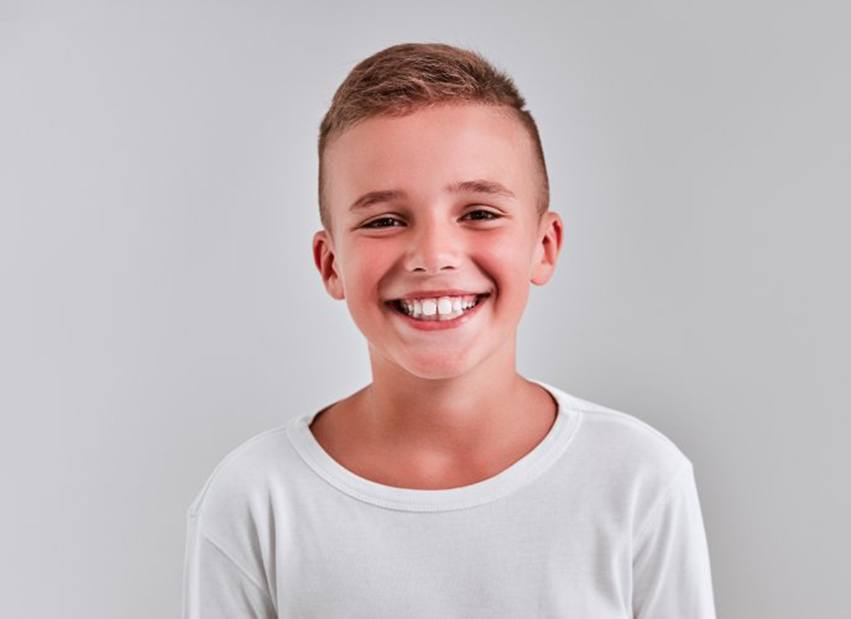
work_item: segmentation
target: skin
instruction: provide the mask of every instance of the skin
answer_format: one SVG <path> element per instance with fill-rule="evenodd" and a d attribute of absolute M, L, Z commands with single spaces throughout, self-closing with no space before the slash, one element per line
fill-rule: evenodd
<path fill-rule="evenodd" d="M 376 117 L 360 122 L 332 141 L 324 153 L 331 229 L 318 230 L 313 239 L 313 258 L 328 293 L 335 299 L 345 300 L 354 321 L 367 340 L 373 380 L 370 385 L 323 410 L 311 425 L 311 431 L 328 454 L 354 473 L 376 482 L 399 487 L 439 489 L 471 484 L 499 473 L 533 449 L 552 428 L 557 406 L 544 389 L 519 375 L 515 366 L 517 328 L 528 299 L 529 284 L 544 285 L 552 276 L 562 244 L 562 219 L 552 210 L 539 217 L 535 207 L 539 178 L 531 139 L 517 120 L 495 107 L 466 103 L 428 107 L 403 117 Z M 414 330 L 384 302 L 415 290 L 444 288 L 492 293 L 476 315 L 458 328 L 434 331 Z M 514 198 L 481 193 L 448 193 L 445 185 L 475 178 L 499 182 L 514 193 Z M 350 205 L 366 192 L 401 188 L 408 196 L 351 212 Z"/>

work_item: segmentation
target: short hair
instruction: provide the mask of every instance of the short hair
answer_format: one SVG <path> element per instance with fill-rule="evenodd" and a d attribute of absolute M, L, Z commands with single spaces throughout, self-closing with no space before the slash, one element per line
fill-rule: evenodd
<path fill-rule="evenodd" d="M 441 43 L 404 43 L 388 47 L 363 60 L 353 68 L 335 92 L 330 106 L 320 124 L 318 144 L 319 165 L 318 186 L 320 220 L 326 230 L 332 229 L 324 186 L 326 182 L 323 163 L 323 155 L 330 141 L 361 121 L 378 116 L 402 116 L 436 104 L 457 103 L 476 103 L 502 107 L 520 121 L 531 138 L 540 173 L 539 188 L 536 207 L 539 217 L 549 209 L 549 182 L 543 150 L 536 123 L 530 112 L 524 109 L 526 104 L 510 76 L 496 68 L 478 52 Z"/>

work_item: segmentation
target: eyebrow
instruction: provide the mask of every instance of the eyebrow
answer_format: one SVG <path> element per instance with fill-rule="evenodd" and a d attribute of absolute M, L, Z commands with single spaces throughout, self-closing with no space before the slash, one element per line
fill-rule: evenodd
<path fill-rule="evenodd" d="M 514 193 L 498 182 L 481 179 L 475 179 L 447 185 L 444 190 L 450 193 L 478 193 L 492 195 L 498 195 L 510 198 L 516 198 Z M 349 212 L 361 209 L 377 203 L 390 201 L 407 197 L 407 192 L 397 189 L 372 191 L 364 194 L 354 201 L 350 207 Z"/>

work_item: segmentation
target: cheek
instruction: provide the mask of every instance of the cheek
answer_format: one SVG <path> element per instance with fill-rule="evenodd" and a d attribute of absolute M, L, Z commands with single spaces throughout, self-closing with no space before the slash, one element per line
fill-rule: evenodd
<path fill-rule="evenodd" d="M 349 248 L 347 252 L 346 265 L 346 278 L 350 286 L 359 288 L 362 293 L 369 291 L 363 290 L 377 277 L 386 258 L 386 253 L 378 244 L 360 243 Z"/>
<path fill-rule="evenodd" d="M 345 292 L 350 306 L 356 312 L 364 303 L 375 304 L 381 293 L 380 286 L 382 279 L 388 272 L 392 263 L 392 252 L 378 244 L 361 243 L 355 246 L 350 247 L 346 259 L 343 279 Z"/>
<path fill-rule="evenodd" d="M 494 313 L 515 325 L 519 322 L 527 303 L 529 292 L 529 265 L 531 260 L 530 243 L 516 235 L 505 234 L 493 239 L 495 241 L 482 247 L 483 252 L 478 254 L 480 267 L 493 279 L 497 294 L 493 308 Z"/>
<path fill-rule="evenodd" d="M 378 283 L 380 276 L 377 267 L 377 263 L 366 258 L 364 254 L 353 252 L 348 256 L 359 256 L 354 260 L 350 259 L 346 261 L 343 279 L 343 286 L 345 294 L 345 301 L 350 317 L 360 332 L 368 339 L 374 337 L 374 323 L 379 307 Z"/>
<path fill-rule="evenodd" d="M 530 245 L 526 238 L 516 234 L 495 235 L 479 254 L 481 264 L 497 280 L 496 284 L 501 291 L 516 294 L 519 288 L 528 289 L 528 274 L 531 261 Z"/>

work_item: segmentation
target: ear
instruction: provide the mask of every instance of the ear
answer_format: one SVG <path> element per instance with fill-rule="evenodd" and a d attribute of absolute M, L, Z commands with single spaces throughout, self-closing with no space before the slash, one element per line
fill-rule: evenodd
<path fill-rule="evenodd" d="M 553 211 L 547 211 L 542 217 L 539 227 L 530 281 L 539 286 L 548 282 L 554 271 L 563 240 L 563 223 L 559 214 Z"/>
<path fill-rule="evenodd" d="M 324 285 L 329 294 L 335 299 L 340 300 L 345 298 L 341 279 L 337 269 L 335 251 L 333 245 L 333 241 L 330 235 L 327 231 L 323 229 L 315 233 L 313 239 L 313 254 L 314 262 L 321 275 Z"/>

